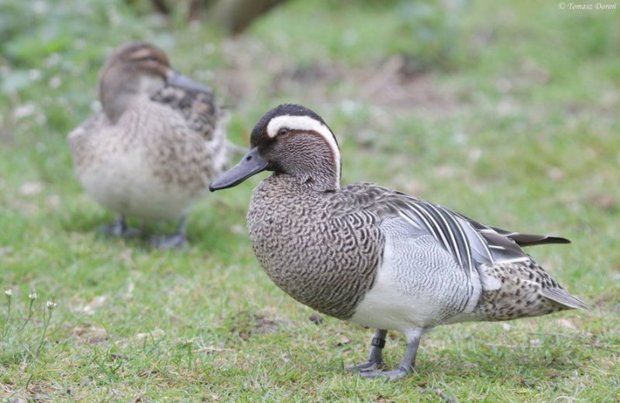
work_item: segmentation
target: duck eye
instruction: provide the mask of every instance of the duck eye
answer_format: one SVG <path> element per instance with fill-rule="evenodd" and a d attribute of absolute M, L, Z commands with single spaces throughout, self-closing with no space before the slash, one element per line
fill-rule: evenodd
<path fill-rule="evenodd" d="M 286 128 L 281 128 L 282 129 L 279 129 L 277 134 L 279 135 L 277 136 L 285 135 L 290 131 Z"/>

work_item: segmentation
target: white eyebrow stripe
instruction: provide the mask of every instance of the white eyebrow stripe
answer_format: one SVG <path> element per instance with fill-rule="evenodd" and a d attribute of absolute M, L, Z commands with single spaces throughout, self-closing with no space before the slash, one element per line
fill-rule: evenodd
<path fill-rule="evenodd" d="M 340 178 L 340 151 L 333 134 L 327 126 L 321 122 L 308 116 L 298 115 L 281 115 L 270 120 L 267 126 L 267 135 L 271 138 L 276 137 L 280 128 L 286 128 L 291 130 L 304 131 L 308 132 L 312 131 L 322 136 L 331 149 L 334 156 L 337 176 L 339 182 Z"/>

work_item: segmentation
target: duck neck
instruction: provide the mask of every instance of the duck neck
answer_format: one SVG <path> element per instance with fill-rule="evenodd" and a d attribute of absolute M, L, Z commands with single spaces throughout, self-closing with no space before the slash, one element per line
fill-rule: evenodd
<path fill-rule="evenodd" d="M 127 108 L 136 94 L 135 93 L 134 85 L 121 81 L 112 81 L 108 82 L 102 81 L 100 87 L 100 100 L 103 111 L 108 118 L 112 123 L 116 123 Z"/>
<path fill-rule="evenodd" d="M 293 176 L 299 184 L 310 190 L 321 192 L 332 191 L 337 191 L 340 187 L 340 156 L 338 148 L 329 145 L 321 135 L 309 136 L 296 136 L 289 139 L 286 145 L 287 149 L 280 152 L 288 156 L 280 162 L 277 171 Z"/>
<path fill-rule="evenodd" d="M 326 169 L 325 165 L 321 171 L 316 170 L 301 172 L 296 175 L 299 183 L 308 188 L 314 191 L 320 192 L 337 191 L 340 187 L 340 179 L 336 170 L 330 167 Z"/>
<path fill-rule="evenodd" d="M 101 100 L 102 108 L 105 114 L 109 120 L 113 123 L 117 123 L 121 116 L 127 108 L 132 98 L 128 96 L 120 96 L 115 98 L 112 102 L 107 102 L 103 99 Z"/>
<path fill-rule="evenodd" d="M 131 103 L 138 99 L 147 98 L 165 86 L 165 81 L 160 77 L 152 75 L 137 75 L 121 70 L 116 70 L 112 69 L 103 73 L 100 83 L 99 91 L 102 108 L 104 112 L 111 122 L 116 123 L 121 116 L 129 107 Z"/>
<path fill-rule="evenodd" d="M 295 173 L 276 170 L 272 176 L 272 180 L 277 181 L 271 183 L 279 183 L 281 187 L 285 182 L 287 187 L 291 186 L 299 190 L 320 193 L 336 191 L 340 189 L 340 184 L 335 172 L 315 171 L 300 171 Z"/>

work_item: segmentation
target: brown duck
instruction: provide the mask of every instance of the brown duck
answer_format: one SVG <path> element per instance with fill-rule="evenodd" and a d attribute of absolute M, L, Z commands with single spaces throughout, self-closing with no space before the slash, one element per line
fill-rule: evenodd
<path fill-rule="evenodd" d="M 184 245 L 186 237 L 186 215 L 189 207 L 205 194 L 209 182 L 223 171 L 231 147 L 226 138 L 223 119 L 211 89 L 178 73 L 171 67 L 168 57 L 161 49 L 144 42 L 133 42 L 115 49 L 102 68 L 99 85 L 100 111 L 72 131 L 68 137 L 73 157 L 75 173 L 88 195 L 104 207 L 118 214 L 116 222 L 106 228 L 106 232 L 123 237 L 133 232 L 127 228 L 125 217 L 133 217 L 145 220 L 179 220 L 178 233 L 168 237 L 156 237 L 152 240 L 156 246 L 166 248 Z"/>

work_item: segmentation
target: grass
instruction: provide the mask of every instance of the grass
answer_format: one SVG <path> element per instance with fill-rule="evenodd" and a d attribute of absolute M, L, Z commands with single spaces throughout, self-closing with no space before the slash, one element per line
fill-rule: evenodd
<path fill-rule="evenodd" d="M 474 2 L 447 2 L 447 9 L 416 9 L 398 2 L 345 5 L 335 1 L 291 2 L 263 18 L 246 34 L 227 40 L 210 26 L 186 25 L 178 15 L 165 22 L 122 1 L 60 1 L 52 8 L 41 2 L 4 1 L 0 15 L 1 82 L 0 119 L 0 287 L 12 290 L 13 319 L 6 322 L 6 305 L 0 304 L 0 397 L 42 400 L 231 400 L 304 401 L 311 400 L 396 401 L 480 400 L 487 401 L 617 401 L 620 397 L 620 259 L 619 249 L 620 189 L 616 185 L 620 158 L 619 87 L 620 79 L 618 11 L 572 11 L 559 9 L 557 4 Z M 503 323 L 471 323 L 438 328 L 423 338 L 416 373 L 401 382 L 367 381 L 345 372 L 344 366 L 365 360 L 371 331 L 329 318 L 317 325 L 309 319 L 313 311 L 294 302 L 269 281 L 252 254 L 245 229 L 245 213 L 255 179 L 233 190 L 210 195 L 193 210 L 189 224 L 190 248 L 179 252 L 151 251 L 145 244 L 100 238 L 94 229 L 114 218 L 86 197 L 74 179 L 65 135 L 92 111 L 98 69 L 109 50 L 128 39 L 151 39 L 169 52 L 176 68 L 213 86 L 231 114 L 230 137 L 245 145 L 254 122 L 270 107 L 287 100 L 306 104 L 320 113 L 335 131 L 343 148 L 343 182 L 366 180 L 387 185 L 451 207 L 481 221 L 511 229 L 568 236 L 572 245 L 531 248 L 531 253 L 570 291 L 588 301 L 592 310 Z M 395 366 L 404 350 L 404 338 L 393 333 L 386 349 L 387 362 Z M 28 316 L 31 290 L 37 290 L 36 310 L 22 331 L 19 324 Z M 47 300 L 58 304 L 47 326 L 44 307 Z"/>

